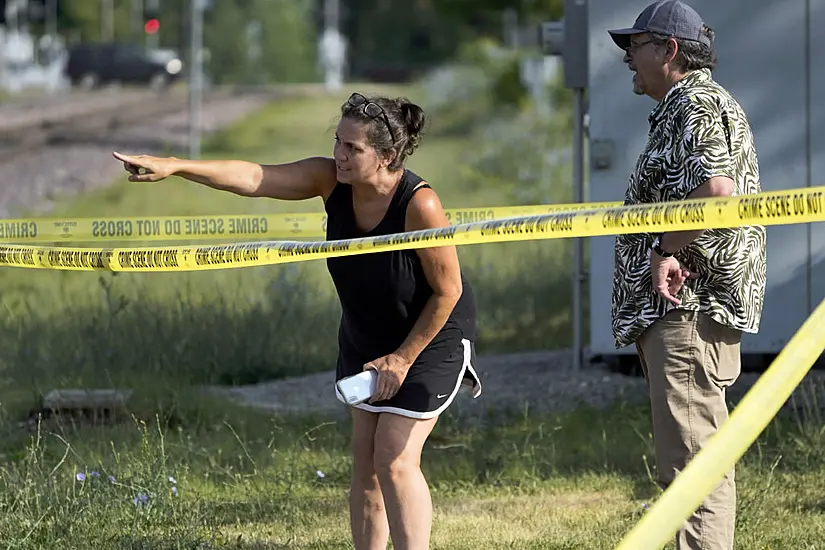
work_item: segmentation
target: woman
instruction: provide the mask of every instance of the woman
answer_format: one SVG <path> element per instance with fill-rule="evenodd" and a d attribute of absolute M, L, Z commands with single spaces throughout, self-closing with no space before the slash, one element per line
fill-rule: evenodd
<path fill-rule="evenodd" d="M 474 398 L 481 394 L 481 383 L 474 369 L 475 302 L 470 286 L 462 276 L 455 246 L 384 252 L 327 259 L 327 265 L 342 306 L 338 343 L 337 380 L 371 368 L 378 372 L 376 392 L 368 402 L 352 407 L 353 428 L 352 439 L 354 465 L 350 493 L 351 527 L 356 550 L 385 549 L 390 535 L 396 549 L 428 549 L 433 512 L 428 487 L 420 468 L 421 451 L 440 414 L 449 406 L 464 383 L 472 387 Z M 322 197 L 328 217 L 327 240 L 337 240 L 449 226 L 437 194 L 424 180 L 403 166 L 419 144 L 426 116 L 421 108 L 405 99 L 369 98 L 355 92 L 342 107 L 331 158 L 312 157 L 281 165 L 261 165 L 238 160 L 200 161 L 115 154 L 130 174 L 129 181 L 158 181 L 173 175 L 243 196 L 295 200 Z"/>

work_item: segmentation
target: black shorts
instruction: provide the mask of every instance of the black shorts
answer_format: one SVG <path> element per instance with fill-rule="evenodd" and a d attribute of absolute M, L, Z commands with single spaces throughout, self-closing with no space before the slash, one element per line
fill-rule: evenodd
<path fill-rule="evenodd" d="M 392 398 L 380 402 L 358 404 L 355 408 L 375 413 L 387 412 L 417 419 L 427 419 L 435 417 L 442 413 L 453 401 L 463 385 L 470 387 L 474 398 L 481 394 L 481 383 L 475 368 L 475 344 L 468 339 L 461 339 L 458 345 L 435 356 L 429 354 L 414 363 L 398 391 Z M 366 361 L 346 359 L 340 356 L 336 374 L 336 381 L 361 372 Z M 346 403 L 336 387 L 335 394 L 339 401 Z"/>

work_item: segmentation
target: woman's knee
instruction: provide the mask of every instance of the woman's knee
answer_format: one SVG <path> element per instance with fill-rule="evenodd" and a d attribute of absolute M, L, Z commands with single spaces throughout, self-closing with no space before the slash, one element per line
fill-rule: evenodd
<path fill-rule="evenodd" d="M 405 475 L 420 468 L 420 454 L 410 449 L 406 449 L 397 442 L 386 438 L 376 438 L 374 449 L 373 462 L 376 474 L 380 479 L 391 480 Z"/>

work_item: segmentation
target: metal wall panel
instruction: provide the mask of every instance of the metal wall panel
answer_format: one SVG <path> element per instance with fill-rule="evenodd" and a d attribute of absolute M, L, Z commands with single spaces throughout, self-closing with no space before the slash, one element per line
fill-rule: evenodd
<path fill-rule="evenodd" d="M 806 156 L 806 67 L 804 26 L 807 0 L 739 0 L 723 2 L 716 0 L 688 0 L 716 32 L 716 44 L 719 64 L 714 77 L 735 95 L 747 113 L 756 139 L 763 189 L 772 190 L 805 186 L 808 172 Z M 649 98 L 632 94 L 631 74 L 622 62 L 622 53 L 613 43 L 605 29 L 630 26 L 650 0 L 591 0 L 589 9 L 591 65 L 589 107 L 591 140 L 611 139 L 616 150 L 612 166 L 604 171 L 589 167 L 590 201 L 622 200 L 628 177 L 646 140 L 647 116 L 656 104 Z M 768 228 L 768 283 L 760 333 L 743 337 L 743 352 L 770 353 L 779 351 L 808 315 L 809 306 L 808 277 L 808 229 L 803 225 Z M 632 347 L 615 350 L 611 336 L 610 303 L 613 238 L 592 238 L 590 262 L 591 326 L 590 351 L 597 354 L 636 353 Z M 825 151 L 825 134 L 820 132 L 820 150 Z M 818 232 L 816 242 L 825 247 L 825 238 Z M 819 174 L 823 173 L 825 159 L 819 156 Z M 825 88 L 819 74 L 820 97 Z M 824 0 L 809 0 L 822 5 Z"/>
<path fill-rule="evenodd" d="M 821 54 L 822 45 L 825 40 L 825 0 L 808 0 L 810 16 L 808 28 L 809 34 L 810 86 L 810 121 L 811 139 L 810 143 L 811 165 L 811 186 L 825 186 L 825 59 Z M 825 297 L 825 223 L 809 224 L 811 235 L 811 309 L 815 308 Z"/>

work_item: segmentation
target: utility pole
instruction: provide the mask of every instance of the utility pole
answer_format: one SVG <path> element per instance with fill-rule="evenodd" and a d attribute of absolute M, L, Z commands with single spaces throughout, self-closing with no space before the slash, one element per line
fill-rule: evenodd
<path fill-rule="evenodd" d="M 46 24 L 46 33 L 51 39 L 50 43 L 54 43 L 57 37 L 57 4 L 58 0 L 47 0 L 46 3 L 44 16 Z"/>
<path fill-rule="evenodd" d="M 588 25 L 588 0 L 564 0 L 564 21 L 543 22 L 540 31 L 540 39 L 544 55 L 561 56 L 563 60 L 564 80 L 565 87 L 574 90 L 573 137 L 573 178 L 572 195 L 575 203 L 585 202 L 584 164 L 585 122 L 587 113 L 586 96 L 589 76 Z M 584 238 L 574 238 L 573 249 L 572 297 L 571 305 L 572 343 L 572 369 L 578 370 L 582 369 L 584 346 L 584 325 L 583 296 L 584 286 L 587 279 L 584 252 Z"/>
<path fill-rule="evenodd" d="M 588 0 L 566 0 L 564 8 L 566 45 L 564 55 L 564 74 L 567 85 L 574 90 L 573 192 L 574 203 L 583 203 L 586 199 L 584 172 L 585 122 L 588 110 L 586 102 L 586 91 L 589 83 L 588 18 Z M 573 367 L 577 370 L 581 369 L 584 358 L 584 291 L 588 279 L 584 251 L 585 238 L 579 237 L 574 240 L 573 306 Z"/>
<path fill-rule="evenodd" d="M 324 5 L 324 28 L 332 28 L 338 30 L 339 22 L 339 13 L 340 9 L 338 0 L 325 0 Z"/>
<path fill-rule="evenodd" d="M 197 160 L 200 156 L 202 95 L 203 91 L 203 72 L 202 61 L 203 39 L 203 18 L 206 1 L 202 0 L 190 0 L 191 11 L 190 16 L 191 25 L 190 46 L 190 67 L 188 88 L 189 94 L 189 158 Z"/>
<path fill-rule="evenodd" d="M 514 50 L 518 49 L 519 45 L 519 38 L 518 31 L 519 27 L 518 14 L 514 8 L 506 8 L 502 14 L 503 36 L 504 42 L 509 49 Z"/>
<path fill-rule="evenodd" d="M 3 19 L 0 23 L 0 91 L 6 87 L 6 54 L 5 47 L 7 32 L 8 21 L 7 14 L 9 7 L 6 3 L 0 9 L 3 13 L 0 13 L 0 19 Z"/>
<path fill-rule="evenodd" d="M 341 88 L 344 78 L 344 70 L 346 62 L 346 54 L 347 44 L 339 29 L 340 6 L 338 0 L 325 0 L 324 7 L 324 29 L 319 43 L 320 59 L 324 72 L 325 87 L 329 90 L 337 90 Z"/>
<path fill-rule="evenodd" d="M 112 41 L 114 37 L 114 0 L 100 0 L 101 41 Z"/>
<path fill-rule="evenodd" d="M 139 41 L 143 30 L 143 0 L 131 0 L 130 7 L 130 30 L 132 35 L 132 39 Z"/>

